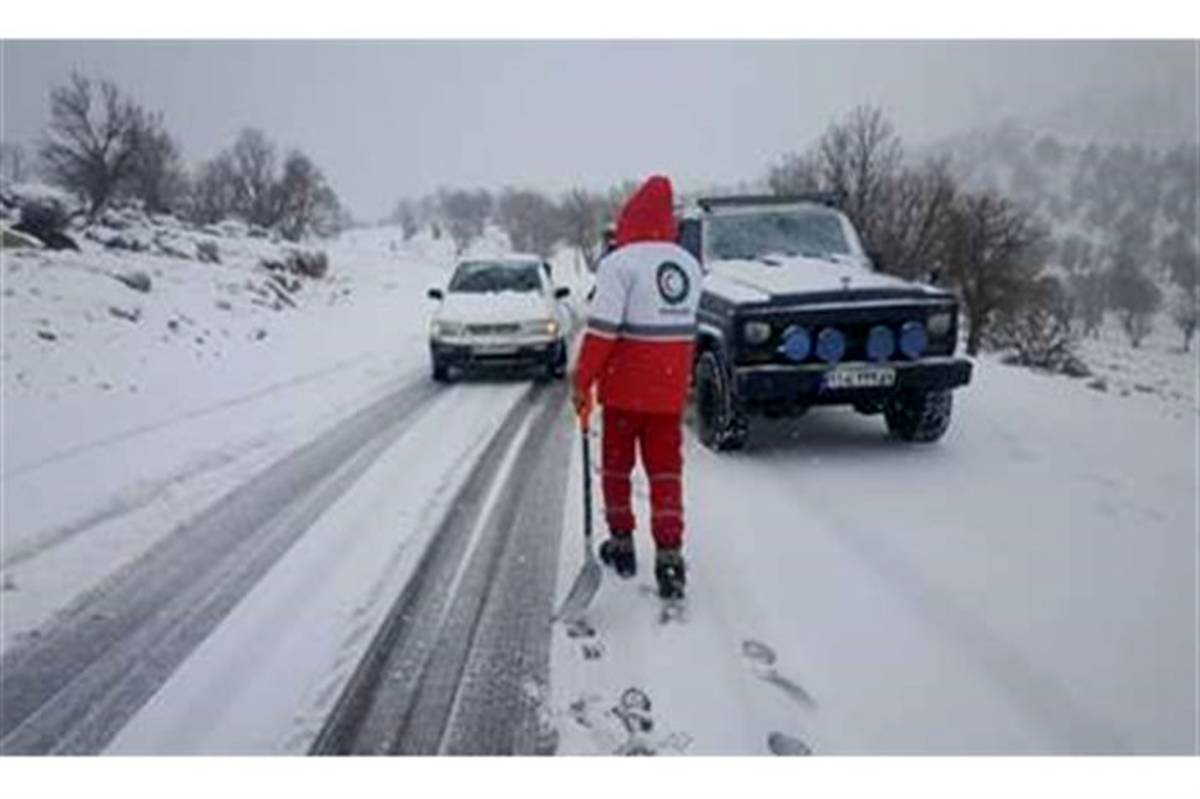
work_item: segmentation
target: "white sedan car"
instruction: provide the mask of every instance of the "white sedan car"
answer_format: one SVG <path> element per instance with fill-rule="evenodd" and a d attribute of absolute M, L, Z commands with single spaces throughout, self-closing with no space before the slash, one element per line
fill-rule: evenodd
<path fill-rule="evenodd" d="M 465 260 L 457 265 L 446 289 L 431 288 L 427 295 L 440 303 L 433 315 L 430 331 L 430 345 L 433 380 L 441 382 L 449 381 L 453 370 L 463 371 L 478 368 L 536 368 L 548 377 L 563 378 L 566 368 L 566 320 L 560 301 L 569 295 L 569 289 L 552 284 L 550 264 L 534 256 L 509 257 Z"/>

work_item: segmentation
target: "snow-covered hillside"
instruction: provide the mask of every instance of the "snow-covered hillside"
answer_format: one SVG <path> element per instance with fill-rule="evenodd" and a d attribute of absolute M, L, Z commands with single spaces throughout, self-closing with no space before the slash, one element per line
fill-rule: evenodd
<path fill-rule="evenodd" d="M 221 494 L 405 378 L 425 368 L 426 287 L 442 281 L 454 257 L 449 242 L 419 237 L 400 248 L 400 231 L 384 228 L 346 232 L 339 240 L 314 244 L 328 250 L 329 274 L 320 280 L 279 274 L 261 266 L 262 259 L 284 259 L 286 248 L 231 224 L 220 236 L 152 222 L 120 231 L 129 239 L 213 240 L 219 248 L 220 263 L 105 247 L 95 229 L 79 237 L 81 252 L 21 248 L 3 250 L 4 492 L 2 569 L 5 587 L 4 646 L 124 562 L 130 561 Z M 148 278 L 148 291 L 132 288 L 121 280 L 137 273 Z"/>
<path fill-rule="evenodd" d="M 1173 146 L 1149 147 L 1137 144 L 1104 143 L 1063 137 L 1013 124 L 961 133 L 928 147 L 923 154 L 949 157 L 952 172 L 970 189 L 995 190 L 1036 213 L 1050 227 L 1057 249 L 1052 255 L 1052 263 L 1078 254 L 1064 252 L 1064 247 L 1078 249 L 1080 242 L 1090 245 L 1096 255 L 1117 243 L 1118 237 L 1128 237 L 1144 250 L 1150 272 L 1165 283 L 1169 276 L 1158 251 L 1164 240 L 1181 229 L 1190 241 L 1195 237 L 1197 204 L 1197 154 L 1195 143 L 1184 140 Z"/>

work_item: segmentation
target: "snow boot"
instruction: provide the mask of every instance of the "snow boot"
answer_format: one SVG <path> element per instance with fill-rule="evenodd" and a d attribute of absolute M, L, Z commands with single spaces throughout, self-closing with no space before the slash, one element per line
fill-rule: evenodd
<path fill-rule="evenodd" d="M 622 578 L 630 578 L 636 574 L 636 558 L 632 535 L 628 534 L 622 535 L 612 534 L 608 539 L 602 542 L 599 548 L 599 556 L 602 562 L 611 568 Z"/>
<path fill-rule="evenodd" d="M 659 549 L 656 556 L 655 575 L 657 580 L 659 597 L 663 599 L 672 600 L 682 599 L 684 595 L 684 589 L 686 581 L 686 569 L 683 557 L 678 549 Z"/>

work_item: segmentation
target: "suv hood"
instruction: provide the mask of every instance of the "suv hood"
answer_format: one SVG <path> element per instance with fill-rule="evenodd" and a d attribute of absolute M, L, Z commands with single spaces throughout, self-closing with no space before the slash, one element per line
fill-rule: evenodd
<path fill-rule="evenodd" d="M 705 281 L 706 290 L 734 302 L 764 302 L 780 296 L 841 293 L 855 294 L 865 290 L 873 295 L 906 298 L 945 295 L 942 291 L 906 281 L 897 277 L 878 273 L 857 264 L 837 263 L 823 259 L 798 256 L 771 256 L 768 263 L 758 260 L 728 259 L 713 259 L 705 262 L 709 271 Z"/>
<path fill-rule="evenodd" d="M 555 318 L 554 310 L 547 298 L 538 292 L 523 292 L 507 291 L 486 293 L 464 292 L 446 292 L 445 298 L 434 313 L 434 319 L 466 323 L 503 323 Z"/>

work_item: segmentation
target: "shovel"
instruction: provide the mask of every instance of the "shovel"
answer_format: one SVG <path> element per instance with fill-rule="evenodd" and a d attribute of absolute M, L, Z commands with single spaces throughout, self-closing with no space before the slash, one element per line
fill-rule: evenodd
<path fill-rule="evenodd" d="M 589 407 L 580 415 L 583 467 L 584 529 L 584 563 L 555 618 L 569 624 L 577 624 L 583 620 L 583 616 L 599 588 L 601 581 L 602 569 L 592 546 L 592 500 L 590 443 L 588 428 Z"/>

